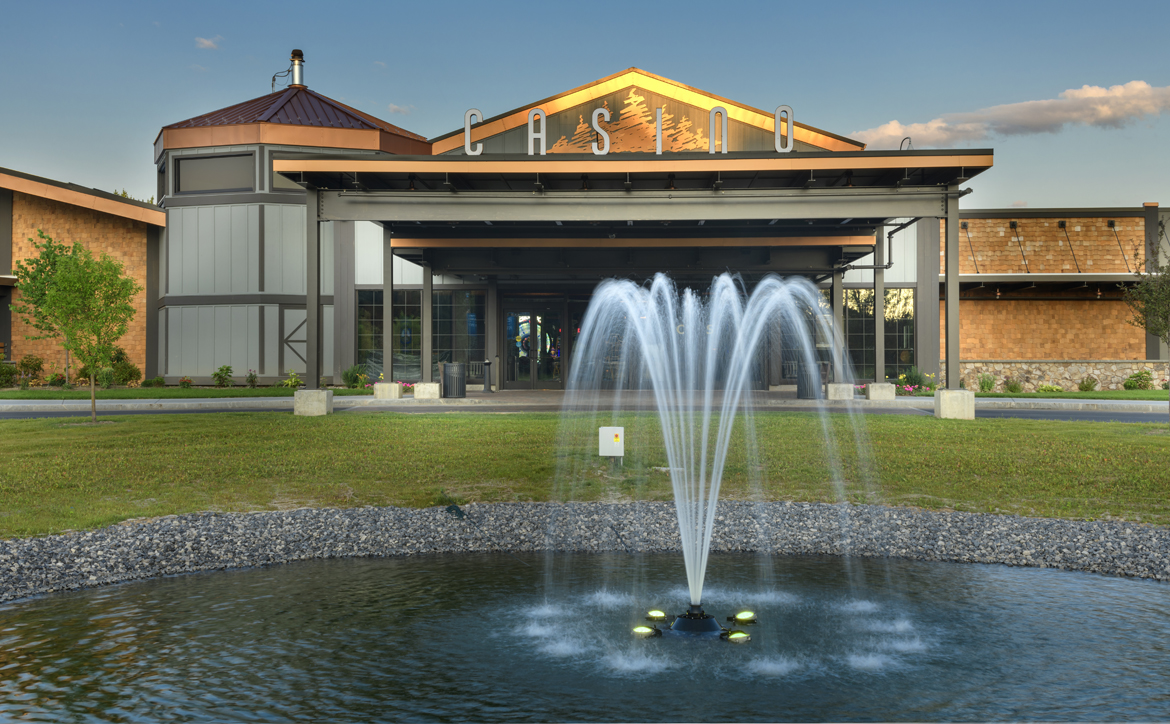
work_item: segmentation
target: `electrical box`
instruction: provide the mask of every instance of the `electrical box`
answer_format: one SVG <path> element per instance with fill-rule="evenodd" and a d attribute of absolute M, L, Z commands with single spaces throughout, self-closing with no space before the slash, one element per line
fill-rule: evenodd
<path fill-rule="evenodd" d="M 624 457 L 624 427 L 599 427 L 599 456 L 608 457 Z"/>

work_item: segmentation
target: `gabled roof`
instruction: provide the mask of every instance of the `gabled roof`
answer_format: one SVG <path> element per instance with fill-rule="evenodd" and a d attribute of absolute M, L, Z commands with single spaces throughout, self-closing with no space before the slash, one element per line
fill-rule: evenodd
<path fill-rule="evenodd" d="M 299 85 L 293 85 L 285 90 L 223 108 L 163 127 L 156 141 L 156 156 L 162 149 L 252 143 L 264 143 L 378 150 L 394 153 L 429 154 L 429 145 L 424 137 L 398 127 Z"/>
<path fill-rule="evenodd" d="M 486 119 L 472 128 L 472 141 L 475 142 L 527 124 L 527 114 L 530 109 L 539 107 L 551 115 L 602 97 L 631 86 L 637 87 L 707 111 L 720 105 L 728 111 L 729 118 L 755 127 L 770 133 L 774 132 L 774 113 L 749 106 L 634 67 L 625 70 L 593 82 Z M 829 151 L 859 151 L 865 148 L 864 143 L 822 130 L 797 121 L 795 139 Z M 430 140 L 433 154 L 444 153 L 463 145 L 463 129 L 461 128 Z"/>
<path fill-rule="evenodd" d="M 166 213 L 152 204 L 100 190 L 32 175 L 0 167 L 0 188 L 6 189 L 134 220 L 161 227 L 166 225 Z"/>

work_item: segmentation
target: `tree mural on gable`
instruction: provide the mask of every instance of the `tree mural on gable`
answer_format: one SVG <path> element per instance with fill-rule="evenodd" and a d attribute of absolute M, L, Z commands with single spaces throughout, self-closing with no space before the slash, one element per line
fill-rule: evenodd
<path fill-rule="evenodd" d="M 638 88 L 632 86 L 622 102 L 623 107 L 617 117 L 608 124 L 601 120 L 602 127 L 610 134 L 611 152 L 645 152 L 652 153 L 656 150 L 655 137 L 655 108 L 647 103 L 647 96 L 639 94 Z M 702 110 L 687 106 L 688 112 L 676 123 L 676 115 L 663 110 L 663 152 L 708 151 L 708 140 L 704 135 L 703 129 L 709 115 Z M 549 153 L 592 153 L 591 145 L 598 140 L 596 133 L 590 124 L 591 112 L 587 113 L 577 112 L 578 122 L 572 136 L 563 135 L 549 148 Z M 610 111 L 608 100 L 604 100 L 601 106 Z M 692 120 L 692 116 L 701 119 L 698 123 Z"/>

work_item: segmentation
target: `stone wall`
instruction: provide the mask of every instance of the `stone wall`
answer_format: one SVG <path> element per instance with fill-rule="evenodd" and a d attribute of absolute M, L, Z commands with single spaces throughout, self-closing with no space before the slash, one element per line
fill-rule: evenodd
<path fill-rule="evenodd" d="M 96 255 L 105 253 L 123 264 L 125 273 L 145 289 L 147 272 L 147 223 L 14 191 L 13 198 L 12 263 L 37 255 L 32 240 L 39 241 L 37 230 L 41 230 L 58 242 L 68 244 L 79 242 Z M 35 330 L 24 323 L 22 316 L 12 313 L 12 352 L 8 358 L 18 360 L 26 354 L 33 354 L 45 359 L 45 376 L 64 369 L 65 353 L 58 343 L 51 340 L 26 340 L 25 335 L 35 334 Z M 134 300 L 136 314 L 119 343 L 126 351 L 130 360 L 145 373 L 146 343 L 146 293 L 142 290 Z M 14 291 L 14 301 L 19 301 L 19 291 Z M 76 373 L 79 365 L 73 364 L 71 374 Z"/>
<path fill-rule="evenodd" d="M 979 391 L 978 379 L 981 374 L 988 373 L 996 378 L 995 392 L 1004 392 L 1004 378 L 1010 378 L 1020 382 L 1024 392 L 1035 392 L 1038 386 L 1046 384 L 1060 386 L 1066 390 L 1075 391 L 1083 378 L 1092 377 L 1098 380 L 1097 390 L 1121 390 L 1126 378 L 1140 370 L 1150 370 L 1153 374 L 1158 388 L 1167 378 L 1167 361 L 1152 360 L 984 360 L 965 360 L 960 363 L 962 378 L 968 390 Z M 946 361 L 942 360 L 940 379 L 945 379 Z"/>

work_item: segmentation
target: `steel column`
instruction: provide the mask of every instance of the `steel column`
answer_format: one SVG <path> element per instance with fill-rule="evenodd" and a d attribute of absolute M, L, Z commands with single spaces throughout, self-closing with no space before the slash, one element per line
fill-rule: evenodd
<path fill-rule="evenodd" d="M 432 371 L 433 363 L 433 274 L 430 266 L 424 263 L 422 267 L 423 283 L 421 305 L 421 327 L 420 331 L 422 336 L 421 365 L 421 382 L 434 382 Z"/>
<path fill-rule="evenodd" d="M 885 290 L 884 269 L 874 269 L 874 381 L 878 383 L 885 383 L 885 347 L 884 296 Z M 889 262 L 886 258 L 885 227 L 879 224 L 875 229 L 875 241 L 874 265 L 880 266 Z"/>
<path fill-rule="evenodd" d="M 355 257 L 355 222 L 334 222 L 334 269 L 333 292 L 334 326 L 333 383 L 340 385 L 342 372 L 355 365 L 357 344 L 356 322 Z"/>
<path fill-rule="evenodd" d="M 960 270 L 959 251 L 959 199 L 956 195 L 947 198 L 946 212 L 945 265 L 945 326 L 946 361 L 946 388 L 950 390 L 960 390 L 961 373 L 960 364 L 960 350 L 959 275 Z"/>
<path fill-rule="evenodd" d="M 382 312 L 383 336 L 382 334 L 383 380 L 388 383 L 395 381 L 393 366 L 393 318 L 392 314 L 393 304 L 393 256 L 391 242 L 392 235 L 389 229 L 383 228 L 383 250 L 382 289 L 383 295 Z"/>
<path fill-rule="evenodd" d="M 499 354 L 500 320 L 500 309 L 497 279 L 493 278 L 488 280 L 488 286 L 486 300 L 485 357 L 493 363 L 489 368 L 490 372 L 485 378 L 485 391 L 490 391 L 493 380 L 488 377 L 498 378 L 500 374 L 500 366 L 495 360 Z"/>
<path fill-rule="evenodd" d="M 320 312 L 320 241 L 318 191 L 310 190 L 307 195 L 305 234 L 306 245 L 306 378 L 305 383 L 306 389 L 315 390 L 320 388 L 321 355 Z"/>
<path fill-rule="evenodd" d="M 843 272 L 839 270 L 833 273 L 832 277 L 830 301 L 834 326 L 841 338 L 845 340 L 845 332 L 843 320 L 843 308 L 844 304 L 843 295 Z M 832 378 L 833 382 L 838 382 L 842 379 L 840 371 L 834 371 Z M 828 380 L 824 380 L 821 382 L 828 382 Z"/>
<path fill-rule="evenodd" d="M 939 221 L 937 217 L 926 217 L 915 224 L 917 252 L 915 302 L 915 349 L 916 365 L 921 372 L 936 375 L 940 372 L 940 361 L 939 262 L 940 254 Z"/>

